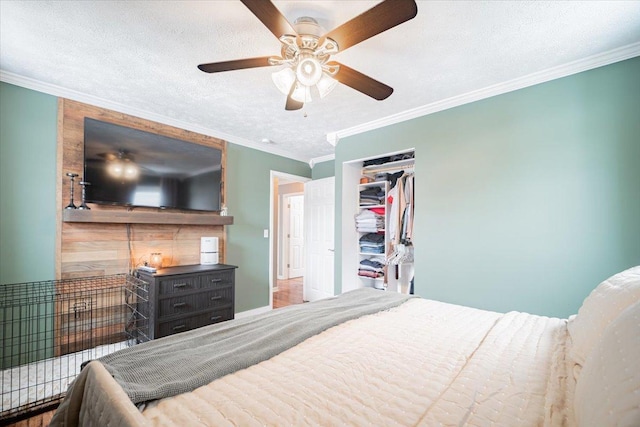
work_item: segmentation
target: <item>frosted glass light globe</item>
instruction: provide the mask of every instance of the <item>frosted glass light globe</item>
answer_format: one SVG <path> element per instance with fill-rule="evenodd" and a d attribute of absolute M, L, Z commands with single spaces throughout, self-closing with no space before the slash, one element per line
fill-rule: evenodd
<path fill-rule="evenodd" d="M 322 76 L 322 68 L 320 64 L 316 59 L 312 57 L 308 57 L 301 60 L 297 67 L 296 74 L 298 81 L 302 84 L 306 86 L 314 86 L 319 81 Z"/>

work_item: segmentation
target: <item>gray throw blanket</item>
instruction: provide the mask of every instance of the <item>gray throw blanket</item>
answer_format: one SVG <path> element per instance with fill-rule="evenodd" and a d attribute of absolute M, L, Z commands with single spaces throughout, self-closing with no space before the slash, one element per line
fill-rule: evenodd
<path fill-rule="evenodd" d="M 403 303 L 412 296 L 363 288 L 331 298 L 310 303 L 286 307 L 260 315 L 230 321 L 181 333 L 125 349 L 98 359 L 120 385 L 134 403 L 138 403 L 172 396 L 193 390 L 218 378 L 268 359 L 335 325 L 366 315 L 389 309 Z"/>

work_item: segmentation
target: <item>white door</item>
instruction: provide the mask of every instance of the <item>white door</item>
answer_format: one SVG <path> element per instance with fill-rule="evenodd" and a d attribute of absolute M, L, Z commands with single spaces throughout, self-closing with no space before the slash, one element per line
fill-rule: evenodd
<path fill-rule="evenodd" d="M 304 220 L 303 216 L 304 210 L 304 195 L 287 196 L 289 208 L 289 228 L 287 233 L 289 256 L 289 271 L 288 277 L 293 278 L 302 276 L 305 270 L 304 255 Z"/>
<path fill-rule="evenodd" d="M 306 261 L 303 289 L 303 299 L 307 302 L 329 297 L 334 295 L 334 255 L 335 181 L 333 177 L 305 182 L 304 205 L 304 210 Z"/>

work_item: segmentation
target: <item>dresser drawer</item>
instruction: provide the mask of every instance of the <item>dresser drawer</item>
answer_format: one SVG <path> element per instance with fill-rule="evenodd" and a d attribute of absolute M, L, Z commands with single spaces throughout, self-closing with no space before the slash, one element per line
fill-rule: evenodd
<path fill-rule="evenodd" d="M 233 307 L 215 310 L 194 316 L 164 322 L 160 322 L 156 338 L 165 336 L 197 328 L 231 319 L 233 318 Z"/>
<path fill-rule="evenodd" d="M 170 298 L 166 298 L 159 301 L 159 310 L 158 317 L 161 318 L 178 314 L 184 314 L 209 308 L 214 308 L 232 304 L 233 302 L 233 286 L 227 286 L 221 288 L 205 290 L 199 293 L 186 295 L 178 295 Z"/>
<path fill-rule="evenodd" d="M 224 271 L 220 271 L 207 273 L 200 276 L 200 284 L 201 288 L 216 288 L 220 287 L 229 286 L 234 283 L 234 270 L 226 270 Z"/>
<path fill-rule="evenodd" d="M 159 286 L 158 290 L 160 296 L 174 294 L 199 289 L 200 285 L 200 281 L 198 276 L 182 276 L 178 277 L 173 277 L 163 278 L 159 280 Z"/>
<path fill-rule="evenodd" d="M 149 330 L 149 338 L 154 339 L 189 330 L 214 323 L 234 318 L 235 288 L 235 266 L 223 264 L 211 265 L 197 265 L 174 266 L 160 269 L 155 273 L 142 271 L 138 272 L 139 277 L 148 282 L 150 291 L 149 310 L 150 325 Z"/>

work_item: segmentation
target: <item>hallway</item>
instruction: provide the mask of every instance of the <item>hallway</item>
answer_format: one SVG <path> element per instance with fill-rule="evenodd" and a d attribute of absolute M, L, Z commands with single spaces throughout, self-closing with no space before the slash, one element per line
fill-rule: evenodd
<path fill-rule="evenodd" d="M 290 305 L 303 303 L 303 277 L 298 277 L 286 280 L 278 280 L 277 283 L 278 290 L 273 292 L 273 307 L 274 309 Z"/>

